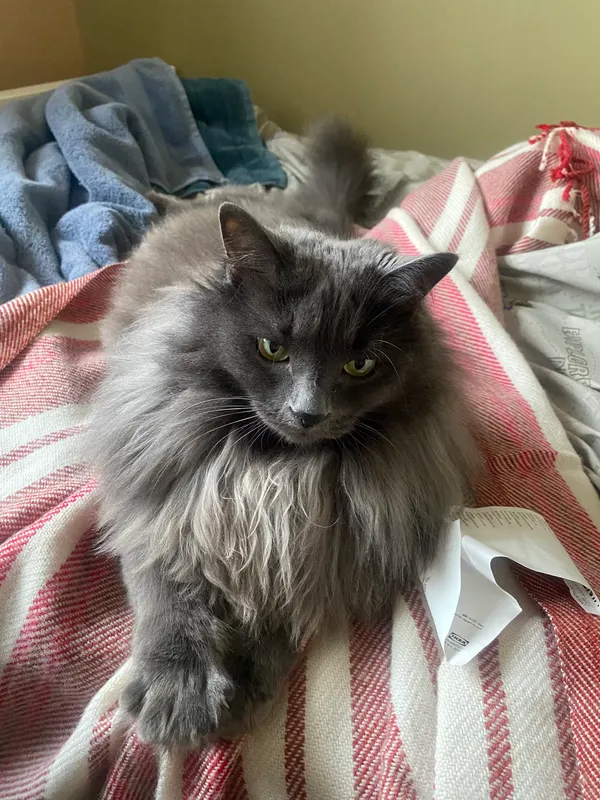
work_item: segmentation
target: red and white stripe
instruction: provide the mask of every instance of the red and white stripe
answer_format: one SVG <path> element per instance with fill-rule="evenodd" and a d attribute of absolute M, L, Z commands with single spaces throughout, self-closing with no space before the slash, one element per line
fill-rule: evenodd
<path fill-rule="evenodd" d="M 557 582 L 523 572 L 524 613 L 477 659 L 461 669 L 444 664 L 418 590 L 398 600 L 392 619 L 370 628 L 357 626 L 313 642 L 268 719 L 242 742 L 220 743 L 199 753 L 154 755 L 138 738 L 118 706 L 118 694 L 127 677 L 131 620 L 117 566 L 95 549 L 93 482 L 83 466 L 90 398 L 105 368 L 97 334 L 119 266 L 114 266 L 73 282 L 43 289 L 0 308 L 0 567 L 0 797 L 17 800 L 77 798 L 187 800 L 255 800 L 376 798 L 572 800 L 600 798 L 600 631 L 598 619 L 585 614 Z M 461 160 L 414 192 L 369 235 L 389 241 L 409 256 L 448 248 L 461 254 L 458 268 L 432 292 L 431 307 L 466 370 L 470 400 L 478 418 L 478 437 L 489 468 L 477 487 L 479 504 L 526 506 L 543 514 L 593 587 L 600 589 L 600 504 L 540 385 L 502 327 L 496 252 L 518 252 L 568 241 L 581 234 L 575 209 L 539 167 L 543 149 L 551 160 L 553 142 L 512 147 L 474 172 Z M 579 129 L 572 136 L 574 153 L 600 164 L 600 135 Z M 600 199 L 600 169 L 588 178 L 594 208 Z"/>

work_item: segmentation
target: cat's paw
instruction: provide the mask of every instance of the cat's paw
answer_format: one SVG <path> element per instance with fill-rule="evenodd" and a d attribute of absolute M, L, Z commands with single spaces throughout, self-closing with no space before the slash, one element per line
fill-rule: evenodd
<path fill-rule="evenodd" d="M 215 732 L 233 694 L 234 687 L 228 675 L 212 665 L 207 666 L 197 662 L 188 664 L 176 663 L 165 663 L 162 659 L 160 663 L 138 663 L 135 668 L 134 676 L 124 691 L 121 702 L 124 707 L 137 721 L 138 734 L 143 741 L 156 745 L 168 747 L 196 747 L 204 743 L 209 735 Z"/>

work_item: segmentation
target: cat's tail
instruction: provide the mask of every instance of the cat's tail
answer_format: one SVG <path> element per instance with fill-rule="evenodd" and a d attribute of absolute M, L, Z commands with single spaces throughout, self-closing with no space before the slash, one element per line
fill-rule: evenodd
<path fill-rule="evenodd" d="M 317 121 L 308 129 L 306 157 L 309 173 L 306 180 L 294 193 L 298 212 L 304 217 L 335 234 L 347 236 L 352 235 L 354 223 L 363 224 L 370 220 L 374 204 L 373 195 L 376 185 L 373 160 L 366 139 L 354 131 L 346 121 L 336 116 L 330 116 Z"/>

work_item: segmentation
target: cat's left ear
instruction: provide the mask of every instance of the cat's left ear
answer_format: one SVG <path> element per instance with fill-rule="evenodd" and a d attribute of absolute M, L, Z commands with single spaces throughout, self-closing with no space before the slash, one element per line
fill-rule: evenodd
<path fill-rule="evenodd" d="M 228 274 L 234 282 L 241 280 L 247 275 L 257 274 L 270 275 L 280 263 L 278 254 L 266 231 L 254 217 L 242 208 L 230 202 L 223 202 L 219 208 L 219 221 L 223 245 L 228 258 Z"/>
<path fill-rule="evenodd" d="M 424 256 L 405 263 L 398 262 L 388 270 L 390 276 L 394 279 L 403 295 L 422 300 L 452 269 L 458 261 L 458 254 L 444 252 Z"/>

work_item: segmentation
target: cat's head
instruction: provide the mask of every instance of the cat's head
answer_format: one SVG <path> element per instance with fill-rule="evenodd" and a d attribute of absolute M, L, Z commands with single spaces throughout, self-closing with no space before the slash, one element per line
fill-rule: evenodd
<path fill-rule="evenodd" d="M 219 356 L 218 370 L 249 402 L 264 424 L 285 440 L 299 444 L 343 437 L 374 412 L 398 401 L 406 403 L 409 386 L 408 374 L 429 367 L 417 361 L 430 344 L 423 339 L 433 332 L 423 321 L 420 305 L 429 291 L 455 264 L 458 256 L 448 253 L 429 255 L 407 263 L 385 244 L 369 239 L 342 241 L 306 229 L 290 228 L 268 233 L 249 213 L 230 203 L 224 203 L 218 212 L 226 259 L 226 277 L 220 289 L 221 293 L 210 357 Z"/>

